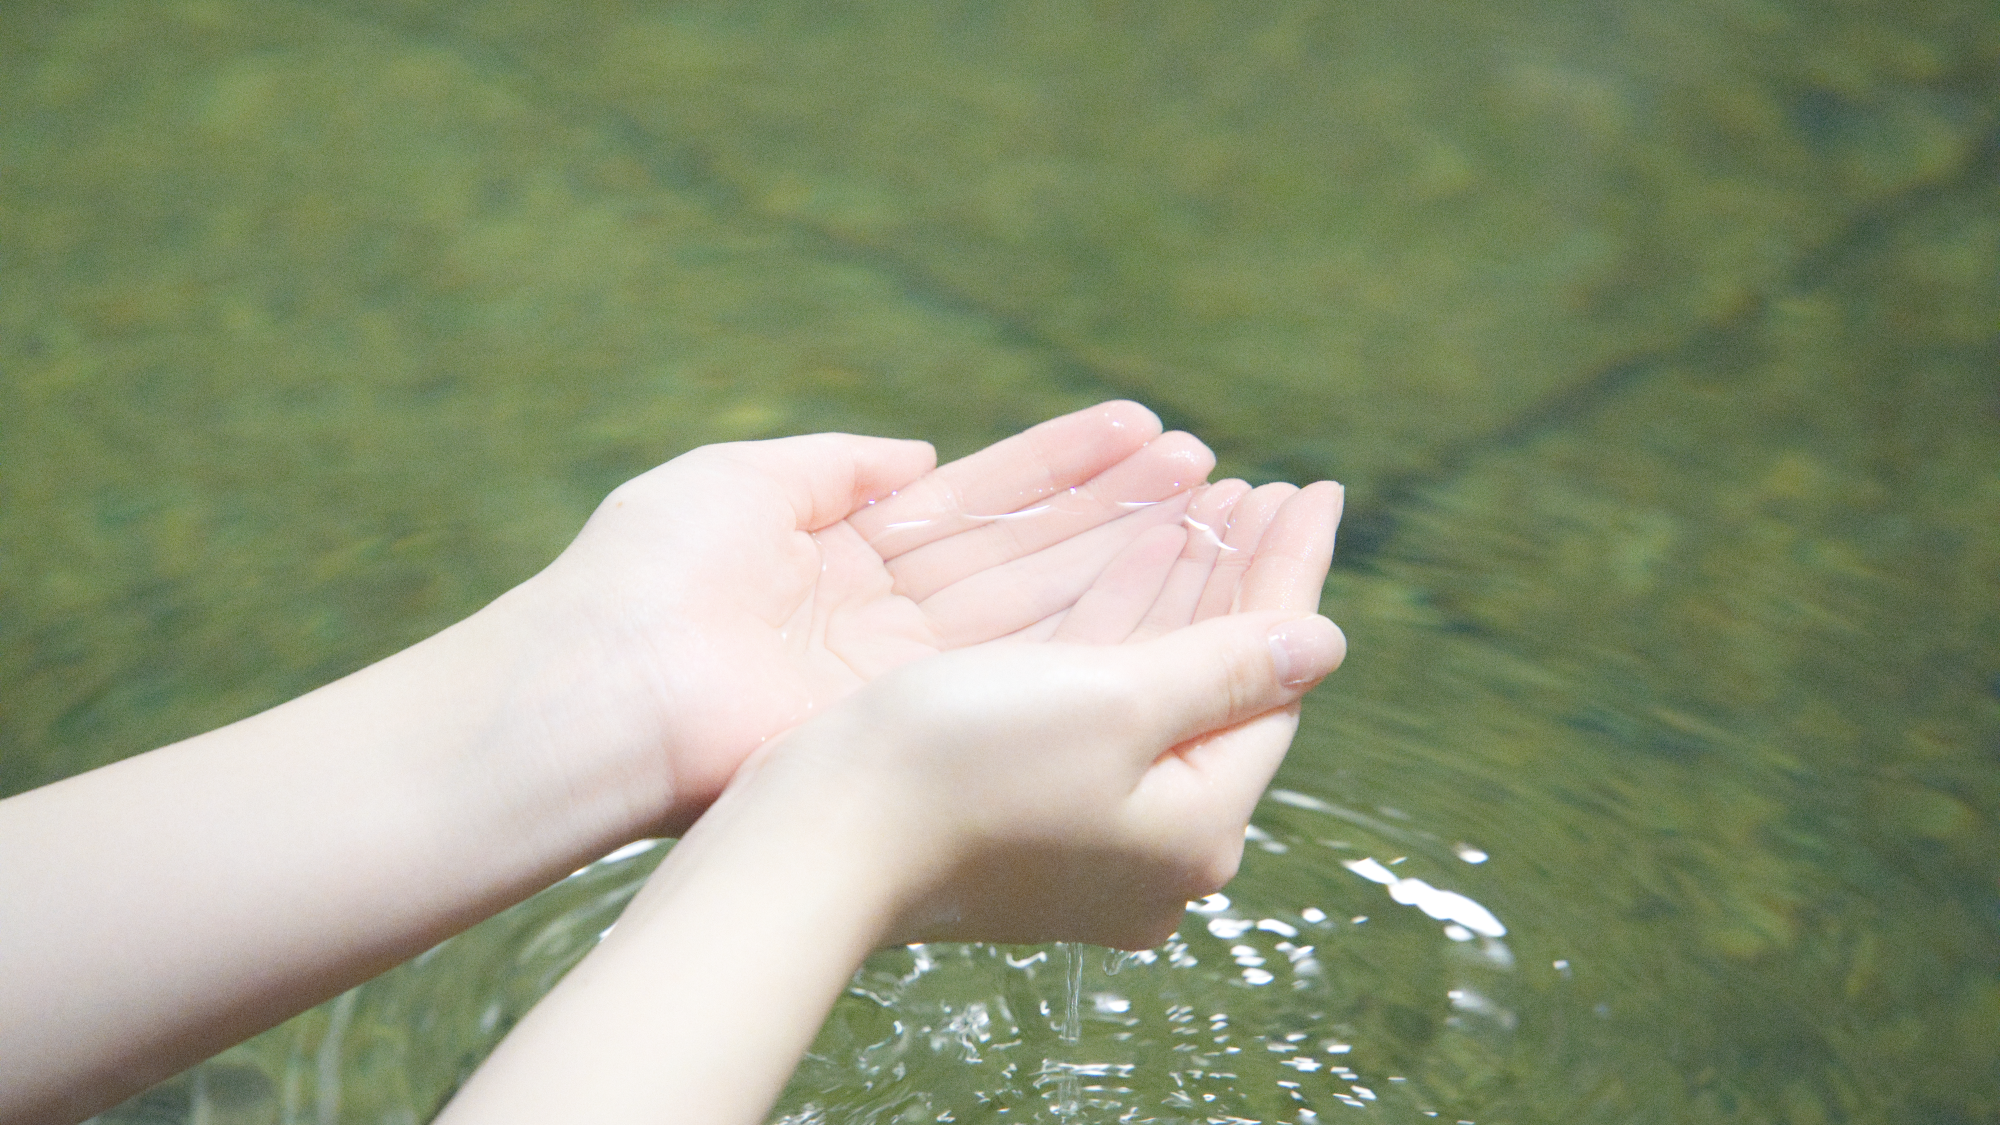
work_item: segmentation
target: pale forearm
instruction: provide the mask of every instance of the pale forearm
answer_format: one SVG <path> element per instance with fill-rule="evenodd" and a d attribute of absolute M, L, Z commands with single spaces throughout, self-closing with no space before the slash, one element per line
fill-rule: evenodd
<path fill-rule="evenodd" d="M 556 1120 L 592 1121 L 596 1125 L 647 1125 L 683 1121 L 714 1125 L 761 1123 L 859 962 L 886 936 L 893 914 L 873 839 L 847 822 L 854 810 L 796 801 L 760 804 L 732 788 L 674 850 L 602 944 L 523 1020 L 439 1119 L 440 1125 L 534 1125 Z"/>
<path fill-rule="evenodd" d="M 536 739 L 536 703 L 508 615 L 488 612 L 330 686 L 229 727 L 0 803 L 0 1122 L 72 1122 L 371 976 L 545 885 L 634 834 L 628 797 L 594 798 L 590 781 L 559 774 L 549 748 Z"/>

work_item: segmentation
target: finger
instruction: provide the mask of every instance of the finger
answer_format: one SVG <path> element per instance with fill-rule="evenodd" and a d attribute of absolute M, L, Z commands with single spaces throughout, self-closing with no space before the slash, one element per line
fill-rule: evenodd
<path fill-rule="evenodd" d="M 1206 487 L 1195 498 L 1182 522 L 1188 533 L 1180 558 L 1175 563 L 1160 594 L 1133 633 L 1134 639 L 1147 639 L 1193 623 L 1198 604 L 1223 544 L 1222 535 L 1226 532 L 1232 508 L 1251 490 L 1247 483 L 1232 478 Z"/>
<path fill-rule="evenodd" d="M 1240 581 L 1254 561 L 1264 531 L 1285 501 L 1298 490 L 1296 486 L 1281 482 L 1260 486 L 1238 502 L 1231 511 L 1229 527 L 1224 536 L 1223 546 L 1199 600 L 1194 619 L 1200 621 L 1232 612 L 1236 607 L 1236 595 Z"/>
<path fill-rule="evenodd" d="M 1178 526 L 1191 497 L 1184 493 L 1130 511 L 1125 516 L 1054 544 L 1035 553 L 979 571 L 927 597 L 919 603 L 942 647 L 956 648 L 1016 633 L 1074 606 L 1122 549 L 1152 528 Z"/>
<path fill-rule="evenodd" d="M 1240 610 L 1285 610 L 1297 612 L 1316 611 L 1334 550 L 1335 536 L 1344 501 L 1344 489 L 1335 482 L 1316 482 L 1288 498 L 1260 537 L 1253 561 L 1241 580 L 1236 601 Z"/>
<path fill-rule="evenodd" d="M 1214 783 L 1229 784 L 1233 790 L 1242 816 L 1246 819 L 1280 764 L 1299 724 L 1300 704 L 1295 703 L 1263 713 L 1219 731 L 1195 738 L 1175 748 L 1174 756 Z"/>
<path fill-rule="evenodd" d="M 1137 452 L 1161 434 L 1162 426 L 1153 412 L 1132 401 L 1112 401 L 1053 419 L 943 467 L 853 517 L 856 526 L 886 561 L 975 525 L 964 516 L 1015 512 L 1093 478 Z"/>
<path fill-rule="evenodd" d="M 1135 803 L 1177 853 L 1204 857 L 1211 869 L 1197 876 L 1188 891 L 1190 898 L 1212 892 L 1228 882 L 1240 861 L 1243 832 L 1260 798 L 1283 761 L 1298 727 L 1298 704 L 1268 711 L 1218 732 L 1192 739 L 1159 758 L 1141 779 L 1134 792 Z"/>
<path fill-rule="evenodd" d="M 928 442 L 828 433 L 761 441 L 713 445 L 697 452 L 751 468 L 778 485 L 796 513 L 799 528 L 812 532 L 841 521 L 863 506 L 890 495 L 930 472 L 935 463 L 935 452 Z"/>
<path fill-rule="evenodd" d="M 1059 642 L 1085 644 L 1117 644 L 1126 640 L 1156 600 L 1188 537 L 1184 527 L 1154 527 L 1129 543 L 1104 569 L 1096 581 L 1067 612 L 1051 639 Z"/>
<path fill-rule="evenodd" d="M 1196 624 L 1157 639 L 1111 649 L 1142 686 L 1143 721 L 1151 725 L 1154 738 L 1135 740 L 1137 751 L 1154 756 L 1146 747 L 1172 746 L 1225 729 L 1262 714 L 1295 703 L 1309 687 L 1337 667 L 1345 653 L 1345 638 L 1337 627 L 1325 617 L 1269 612 L 1232 614 Z"/>
<path fill-rule="evenodd" d="M 1133 512 L 1184 493 L 1203 482 L 1215 459 L 1207 447 L 1190 435 L 1176 432 L 1164 435 L 1092 479 L 1018 511 L 960 514 L 961 531 L 899 555 L 888 564 L 898 592 L 920 601 L 962 579 L 1031 554 Z"/>

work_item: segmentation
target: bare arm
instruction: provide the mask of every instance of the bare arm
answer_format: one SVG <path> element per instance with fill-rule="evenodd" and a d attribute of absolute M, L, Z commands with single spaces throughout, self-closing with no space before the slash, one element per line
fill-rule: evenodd
<path fill-rule="evenodd" d="M 648 796 L 626 787 L 636 777 L 551 777 L 536 722 L 553 682 L 506 613 L 475 617 L 359 673 L 230 727 L 0 802 L 0 1093 L 0 1121 L 76 1121 L 393 964 L 538 889 L 636 833 Z"/>
<path fill-rule="evenodd" d="M 924 443 L 829 435 L 699 449 L 617 489 L 553 566 L 461 624 L 332 685 L 223 729 L 0 803 L 0 1123 L 75 1122 L 228 1045 L 354 985 L 635 837 L 680 832 L 706 808 L 750 751 L 883 672 L 932 652 L 1023 629 L 1066 608 L 1124 543 L 1178 516 L 1213 460 L 1187 435 L 1165 435 L 1142 407 L 1115 403 L 1057 420 L 940 470 Z M 1005 502 L 1048 509 L 1030 520 L 995 521 Z"/>

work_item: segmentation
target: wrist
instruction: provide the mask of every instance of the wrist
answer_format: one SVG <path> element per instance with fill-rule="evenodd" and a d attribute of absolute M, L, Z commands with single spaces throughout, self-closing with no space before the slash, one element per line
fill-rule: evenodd
<path fill-rule="evenodd" d="M 462 720 L 455 737 L 442 739 L 437 752 L 443 784 L 488 795 L 486 829 L 510 840 L 536 841 L 563 872 L 637 838 L 660 834 L 674 800 L 660 745 L 620 702 L 631 695 L 614 682 L 633 673 L 608 656 L 599 638 L 576 615 L 564 613 L 530 582 L 394 659 L 417 658 L 437 670 L 426 673 L 449 685 L 446 710 Z"/>
<path fill-rule="evenodd" d="M 758 755 L 670 853 L 601 943 L 514 1030 L 440 1118 L 440 1122 L 528 1122 L 584 1117 L 608 1125 L 675 1119 L 750 1123 L 765 1120 L 770 1107 L 860 962 L 882 942 L 890 897 L 859 834 L 827 804 L 757 769 L 769 755 Z"/>
<path fill-rule="evenodd" d="M 856 965 L 875 949 L 904 939 L 904 916 L 917 898 L 909 846 L 892 835 L 895 828 L 882 803 L 833 778 L 840 772 L 837 746 L 794 744 L 815 734 L 810 727 L 785 735 L 753 755 L 741 766 L 731 783 L 678 843 L 656 877 L 635 901 L 630 917 L 646 918 L 672 900 L 699 898 L 721 907 L 730 918 L 754 919 L 778 932 L 795 930 Z"/>

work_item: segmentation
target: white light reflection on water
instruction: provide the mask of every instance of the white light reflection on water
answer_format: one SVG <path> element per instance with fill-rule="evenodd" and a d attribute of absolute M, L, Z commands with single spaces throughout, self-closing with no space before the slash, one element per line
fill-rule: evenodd
<path fill-rule="evenodd" d="M 1378 1121 L 1450 1120 L 1503 1078 L 1519 1032 L 1519 993 L 1499 916 L 1464 891 L 1444 888 L 1472 860 L 1417 821 L 1345 809 L 1308 794 L 1280 789 L 1270 801 L 1286 815 L 1258 818 L 1240 876 L 1228 890 L 1188 904 L 1187 923 L 1161 948 L 1139 956 L 1111 953 L 1084 968 L 1076 1042 L 1064 1042 L 1069 963 L 1054 950 L 932 945 L 936 968 L 907 988 L 889 983 L 905 974 L 894 952 L 871 961 L 797 1078 L 783 1108 L 788 1121 L 875 1122 L 922 1107 L 924 1120 L 1077 1122 L 1314 1121 L 1359 1109 Z M 966 1050 L 924 1050 L 976 1003 L 989 1023 L 975 1062 Z M 1345 821 L 1349 841 L 1330 848 L 1289 809 Z M 1377 885 L 1412 910 L 1382 912 Z"/>
<path fill-rule="evenodd" d="M 1415 906 L 1434 919 L 1456 923 L 1472 932 L 1497 939 L 1507 933 L 1506 927 L 1484 906 L 1462 894 L 1437 888 L 1421 879 L 1399 877 L 1371 857 L 1342 863 L 1345 867 L 1366 879 L 1387 887 L 1392 899 L 1401 904 Z"/>
<path fill-rule="evenodd" d="M 936 943 L 884 951 L 857 973 L 775 1113 L 775 1120 L 841 1125 L 905 1120 L 1074 1124 L 1078 1122 L 1332 1121 L 1355 1110 L 1389 1122 L 1452 1121 L 1504 1091 L 1511 1058 L 1548 1048 L 1548 1030 L 1527 1021 L 1520 975 L 1487 953 L 1490 930 L 1525 944 L 1472 896 L 1491 898 L 1491 864 L 1469 868 L 1448 837 L 1428 838 L 1423 825 L 1350 812 L 1295 792 L 1261 809 L 1258 828 L 1283 854 L 1251 846 L 1229 891 L 1190 904 L 1181 929 L 1158 949 L 1082 958 L 1075 1043 L 1065 1043 L 1069 966 L 1058 949 Z M 490 933 L 453 940 L 363 992 L 345 1041 L 409 1044 L 408 1071 L 440 1076 L 415 1082 L 417 1119 L 434 1107 L 459 1059 L 478 1058 L 597 938 L 669 845 L 637 845 L 592 864 L 549 896 L 496 919 Z M 1565 981 L 1564 967 L 1546 968 L 1564 951 L 1529 945 L 1546 981 Z M 303 1042 L 302 1089 L 315 1087 L 318 1036 Z M 1403 897 L 1435 909 L 1386 910 L 1383 892 L 1406 881 Z M 301 1093 L 302 1121 L 310 1121 L 325 1091 Z M 1328 820 L 1342 821 L 1340 846 L 1322 846 Z"/>
<path fill-rule="evenodd" d="M 660 838 L 644 838 L 622 846 L 598 860 L 573 872 L 565 878 L 574 879 L 585 875 L 596 869 L 600 870 L 617 865 L 627 860 L 645 853 L 666 842 Z"/>

